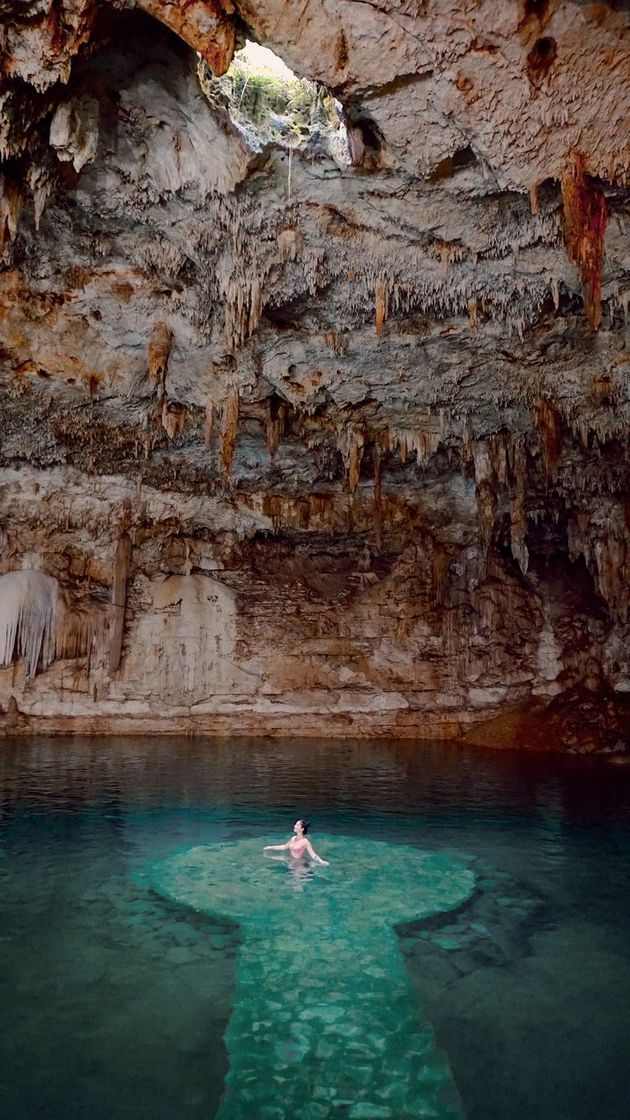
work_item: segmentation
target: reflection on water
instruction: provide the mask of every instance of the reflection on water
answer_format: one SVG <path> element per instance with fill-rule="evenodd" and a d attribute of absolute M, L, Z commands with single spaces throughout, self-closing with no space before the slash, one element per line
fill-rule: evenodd
<path fill-rule="evenodd" d="M 630 769 L 590 760 L 464 751 L 455 746 L 399 743 L 323 743 L 54 740 L 0 745 L 0 1108 L 2 1115 L 39 1118 L 106 1117 L 209 1119 L 218 1109 L 227 1064 L 222 1040 L 232 1005 L 234 956 L 239 931 L 170 906 L 150 892 L 145 866 L 183 848 L 251 837 L 263 845 L 289 832 L 296 817 L 312 819 L 314 845 L 321 832 L 394 842 L 466 857 L 483 886 L 468 910 L 431 928 L 400 930 L 410 976 L 450 1061 L 469 1120 L 559 1120 L 623 1120 L 630 1114 L 630 1096 L 624 1072 L 630 1060 L 630 894 L 625 889 L 630 869 Z M 286 865 L 296 891 L 308 886 L 310 868 Z"/>

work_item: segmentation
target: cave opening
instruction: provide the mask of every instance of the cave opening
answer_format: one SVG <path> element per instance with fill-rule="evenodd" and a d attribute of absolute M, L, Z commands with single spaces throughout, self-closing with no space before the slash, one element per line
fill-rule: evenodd
<path fill-rule="evenodd" d="M 272 143 L 284 148 L 303 151 L 307 154 L 330 154 L 339 162 L 348 163 L 346 130 L 343 123 L 341 105 L 324 85 L 295 74 L 273 50 L 247 39 L 245 45 L 236 53 L 228 70 L 222 77 L 216 78 L 205 63 L 200 64 L 200 78 L 203 88 L 210 100 L 222 102 L 232 121 L 252 145 L 261 146 Z"/>

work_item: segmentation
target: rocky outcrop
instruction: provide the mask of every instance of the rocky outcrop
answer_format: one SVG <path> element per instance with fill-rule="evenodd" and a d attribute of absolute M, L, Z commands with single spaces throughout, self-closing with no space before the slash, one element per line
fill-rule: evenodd
<path fill-rule="evenodd" d="M 627 19 L 615 4 L 587 5 L 567 0 L 362 4 L 210 2 L 36 0 L 2 6 L 0 360 L 1 465 L 0 700 L 8 729 L 479 736 L 488 740 L 580 749 L 579 726 L 588 724 L 574 695 L 607 713 L 600 745 L 617 750 L 625 736 L 622 699 L 630 692 L 628 601 L 629 254 L 627 181 L 629 88 Z M 311 130 L 247 126 L 220 79 L 245 35 L 272 47 L 315 91 Z M 33 610 L 33 588 L 47 588 L 43 611 Z M 338 112 L 321 110 L 320 87 Z"/>

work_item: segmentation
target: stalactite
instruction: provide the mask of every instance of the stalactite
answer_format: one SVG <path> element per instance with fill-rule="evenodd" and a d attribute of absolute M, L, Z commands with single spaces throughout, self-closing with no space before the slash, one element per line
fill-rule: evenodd
<path fill-rule="evenodd" d="M 287 402 L 283 401 L 274 394 L 267 400 L 267 415 L 265 423 L 266 443 L 270 457 L 274 457 L 278 447 L 279 441 L 284 436 L 289 410 Z"/>
<path fill-rule="evenodd" d="M 118 540 L 114 562 L 111 600 L 112 608 L 109 645 L 109 671 L 112 675 L 119 668 L 123 643 L 127 584 L 129 574 L 132 551 L 131 540 L 127 534 L 123 533 Z"/>
<path fill-rule="evenodd" d="M 475 297 L 468 302 L 469 323 L 471 331 L 476 331 L 478 327 L 478 300 Z"/>
<path fill-rule="evenodd" d="M 258 276 L 253 275 L 248 278 L 231 276 L 222 286 L 225 303 L 225 322 L 224 326 L 226 342 L 231 351 L 241 348 L 257 327 L 262 314 L 263 301 L 261 280 Z"/>
<path fill-rule="evenodd" d="M 159 395 L 163 392 L 173 338 L 172 329 L 163 322 L 157 322 L 153 328 L 148 346 L 148 366 L 149 378 L 156 387 Z"/>
<path fill-rule="evenodd" d="M 206 402 L 204 421 L 204 441 L 206 446 L 210 445 L 214 424 L 215 404 L 213 398 L 209 397 Z"/>
<path fill-rule="evenodd" d="M 621 306 L 622 306 L 624 314 L 624 321 L 626 332 L 630 325 L 630 290 L 622 293 L 620 297 Z"/>
<path fill-rule="evenodd" d="M 388 317 L 389 309 L 389 303 L 391 290 L 390 283 L 387 279 L 381 278 L 376 281 L 374 286 L 375 298 L 375 326 L 376 334 L 380 336 L 382 333 L 383 326 Z"/>
<path fill-rule="evenodd" d="M 295 262 L 299 260 L 303 252 L 305 243 L 303 235 L 299 227 L 288 227 L 278 232 L 277 237 L 278 255 L 281 262 L 284 263 L 288 261 Z"/>
<path fill-rule="evenodd" d="M 22 193 L 19 185 L 5 175 L 0 175 L 0 251 L 4 245 L 7 235 L 12 242 L 15 238 L 18 230 L 19 216 L 22 204 Z"/>
<path fill-rule="evenodd" d="M 332 331 L 324 335 L 324 342 L 333 352 L 338 357 L 342 357 L 346 355 L 348 351 L 348 340 L 346 336 L 337 331 Z"/>
<path fill-rule="evenodd" d="M 424 468 L 443 443 L 441 433 L 422 431 L 411 431 L 397 428 L 388 430 L 387 443 L 387 448 L 392 450 L 399 449 L 400 458 L 403 465 L 407 460 L 410 454 L 416 453 L 418 465 Z"/>
<path fill-rule="evenodd" d="M 462 421 L 462 427 L 460 441 L 460 454 L 462 466 L 473 463 L 473 442 L 469 424 L 469 418 L 466 414 Z"/>
<path fill-rule="evenodd" d="M 530 210 L 532 215 L 538 215 L 539 211 L 539 199 L 538 194 L 539 184 L 536 182 L 532 182 L 529 187 Z"/>
<path fill-rule="evenodd" d="M 329 516 L 339 512 L 339 507 L 335 507 L 328 496 L 324 497 L 317 494 L 309 494 L 297 499 L 293 496 L 266 493 L 262 501 L 262 514 L 271 520 L 274 533 L 291 528 L 297 528 L 306 532 L 314 521 L 321 527 L 322 523 L 329 529 Z"/>
<path fill-rule="evenodd" d="M 554 477 L 562 450 L 562 436 L 561 423 L 555 407 L 550 401 L 544 398 L 538 398 L 534 401 L 533 412 L 533 420 L 539 436 L 541 459 L 547 476 Z"/>
<path fill-rule="evenodd" d="M 494 474 L 486 443 L 481 441 L 474 441 L 472 449 L 475 477 L 478 518 L 481 539 L 486 552 L 489 548 L 493 532 L 497 506 Z"/>
<path fill-rule="evenodd" d="M 397 249 L 395 255 L 387 255 L 364 234 L 365 252 L 363 259 L 344 260 L 344 274 L 353 284 L 348 306 L 358 313 L 363 313 L 367 302 L 374 297 L 377 333 L 381 331 L 387 319 L 398 312 L 404 315 L 418 313 L 439 317 L 468 315 L 472 324 L 484 316 L 505 321 L 519 333 L 541 312 L 547 295 L 548 279 L 543 275 L 534 280 L 531 274 L 525 275 L 518 268 L 509 273 L 502 270 L 500 286 L 494 274 L 492 280 L 472 268 L 476 256 L 469 248 L 436 240 L 428 251 L 419 252 L 417 248 Z M 492 254 L 502 257 L 516 248 L 520 251 L 540 242 L 555 244 L 561 234 L 558 214 L 546 212 L 530 219 L 525 228 L 521 229 L 516 240 L 513 228 L 499 232 L 491 244 Z M 445 260 L 449 268 L 445 273 Z"/>
<path fill-rule="evenodd" d="M 613 616 L 624 624 L 630 616 L 630 601 L 627 591 L 630 572 L 630 540 L 623 508 L 620 504 L 615 506 L 611 504 L 593 515 L 590 511 L 581 511 L 568 520 L 567 533 L 570 560 L 575 561 L 581 556 L 593 576 L 598 592 L 607 603 Z"/>
<path fill-rule="evenodd" d="M 93 98 L 87 95 L 58 103 L 50 123 L 49 143 L 61 162 L 72 162 L 75 171 L 80 172 L 85 165 L 93 161 L 97 152 L 99 136 L 99 103 Z"/>
<path fill-rule="evenodd" d="M 524 442 L 521 437 L 515 443 L 512 459 L 512 466 L 514 478 L 514 488 L 510 503 L 510 546 L 512 554 L 524 575 L 528 571 L 529 553 L 526 545 L 527 525 L 526 502 L 526 472 L 527 462 Z"/>
<path fill-rule="evenodd" d="M 489 437 L 487 441 L 488 449 L 492 464 L 493 470 L 499 483 L 503 485 L 507 484 L 509 459 L 508 445 L 512 442 L 513 438 L 511 434 L 502 432 Z"/>
<path fill-rule="evenodd" d="M 381 546 L 382 536 L 383 499 L 382 490 L 382 466 L 383 452 L 382 443 L 378 441 L 373 444 L 374 483 L 373 498 L 373 514 L 374 532 L 377 548 Z"/>
<path fill-rule="evenodd" d="M 222 415 L 219 456 L 225 478 L 229 478 L 231 474 L 237 434 L 239 417 L 239 397 L 238 390 L 230 389 L 222 406 Z"/>
<path fill-rule="evenodd" d="M 165 397 L 162 407 L 161 420 L 162 426 L 167 433 L 169 439 L 173 439 L 176 435 L 180 434 L 184 431 L 187 415 L 187 410 L 185 406 L 175 402 L 169 401 Z"/>
<path fill-rule="evenodd" d="M 360 471 L 365 445 L 365 432 L 360 428 L 344 428 L 340 442 L 340 449 L 344 462 L 346 470 L 349 490 L 352 495 L 356 492 L 360 476 Z"/>
<path fill-rule="evenodd" d="M 362 431 L 356 430 L 352 442 L 350 456 L 348 467 L 348 480 L 351 493 L 355 492 L 357 488 L 360 476 L 360 469 L 364 451 L 365 440 L 365 436 Z"/>
<path fill-rule="evenodd" d="M 448 583 L 448 573 L 450 565 L 450 557 L 448 551 L 441 544 L 434 542 L 432 553 L 432 594 L 434 606 L 439 607 L 444 606 L 446 598 L 446 594 Z"/>
<path fill-rule="evenodd" d="M 66 607 L 60 614 L 57 627 L 55 650 L 55 657 L 74 659 L 78 657 L 89 656 L 91 648 L 96 639 L 101 639 L 104 622 L 103 614 L 94 608 L 90 611 L 79 609 L 72 610 Z"/>
<path fill-rule="evenodd" d="M 565 240 L 568 256 L 580 270 L 584 291 L 585 313 L 593 328 L 597 329 L 601 320 L 601 284 L 604 238 L 607 220 L 606 200 L 601 187 L 585 174 L 585 158 L 581 152 L 574 152 L 569 165 L 561 178 L 565 223 Z"/>
<path fill-rule="evenodd" d="M 628 582 L 630 574 L 630 541 L 626 532 L 623 537 L 612 529 L 596 541 L 593 551 L 597 572 L 599 590 L 603 597 L 609 603 L 617 617 L 624 623 L 628 620 L 630 613 L 630 599 L 628 595 Z"/>
<path fill-rule="evenodd" d="M 36 230 L 39 230 L 42 217 L 46 202 L 53 188 L 53 178 L 48 168 L 40 165 L 30 165 L 27 175 L 27 184 L 32 193 L 33 201 L 35 225 Z"/>
<path fill-rule="evenodd" d="M 263 498 L 262 509 L 263 515 L 271 520 L 272 530 L 275 533 L 279 532 L 284 520 L 283 515 L 283 509 L 284 497 L 281 495 L 266 493 Z"/>
<path fill-rule="evenodd" d="M 606 407 L 593 414 L 587 415 L 582 412 L 568 416 L 568 422 L 570 429 L 586 450 L 597 444 L 603 445 L 615 438 L 623 438 L 626 430 L 623 415 L 615 411 L 613 407 Z"/>
<path fill-rule="evenodd" d="M 437 241 L 435 245 L 442 267 L 442 273 L 445 278 L 449 275 L 451 265 L 456 261 L 464 259 L 467 251 L 460 245 L 442 241 Z"/>

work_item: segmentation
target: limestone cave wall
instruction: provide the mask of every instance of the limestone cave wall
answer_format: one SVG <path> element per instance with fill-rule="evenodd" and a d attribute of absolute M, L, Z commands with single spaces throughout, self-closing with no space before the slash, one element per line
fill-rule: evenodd
<path fill-rule="evenodd" d="M 569 749 L 616 749 L 624 743 L 629 680 L 629 483 L 630 65 L 627 4 L 553 0 L 389 0 L 375 3 L 266 0 L 0 0 L 0 527 L 0 726 L 6 733 L 66 730 L 432 736 Z M 274 135 L 243 123 L 221 77 L 247 37 L 270 47 L 308 84 L 313 103 L 311 125 L 298 140 L 290 121 Z"/>

